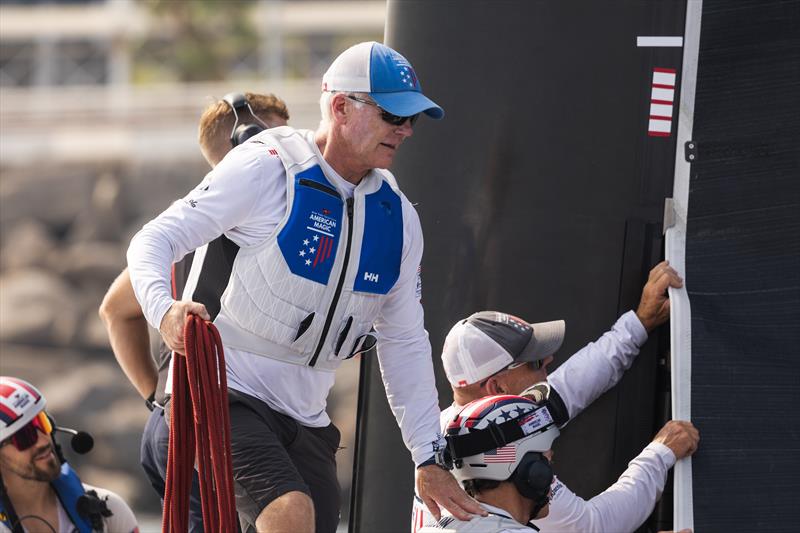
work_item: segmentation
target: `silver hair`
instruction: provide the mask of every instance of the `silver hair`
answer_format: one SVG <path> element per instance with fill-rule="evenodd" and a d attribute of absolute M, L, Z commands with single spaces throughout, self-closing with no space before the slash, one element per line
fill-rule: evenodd
<path fill-rule="evenodd" d="M 321 118 L 320 127 L 322 128 L 326 127 L 330 124 L 332 119 L 331 110 L 331 99 L 335 93 L 340 92 L 350 95 L 369 100 L 371 99 L 368 93 L 356 92 L 332 91 L 322 91 L 319 102 L 321 114 Z M 350 100 L 359 109 L 365 105 L 361 102 Z"/>

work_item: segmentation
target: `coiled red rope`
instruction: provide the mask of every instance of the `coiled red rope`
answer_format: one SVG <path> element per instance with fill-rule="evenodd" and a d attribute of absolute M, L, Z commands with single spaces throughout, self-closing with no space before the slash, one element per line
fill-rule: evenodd
<path fill-rule="evenodd" d="M 225 360 L 220 336 L 215 326 L 196 315 L 189 315 L 184 326 L 184 340 L 186 356 L 174 358 L 168 460 L 162 526 L 162 533 L 184 533 L 188 531 L 189 496 L 196 455 L 201 498 L 204 530 L 224 533 L 237 531 L 237 520 L 233 487 L 232 465 L 230 451 L 230 429 Z"/>

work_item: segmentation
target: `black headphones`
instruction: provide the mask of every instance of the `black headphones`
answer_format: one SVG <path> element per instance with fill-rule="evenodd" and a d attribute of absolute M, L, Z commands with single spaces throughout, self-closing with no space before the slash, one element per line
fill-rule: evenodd
<path fill-rule="evenodd" d="M 533 519 L 549 501 L 550 488 L 554 477 L 554 473 L 551 464 L 543 454 L 538 452 L 528 452 L 524 456 L 510 478 L 521 495 L 531 500 L 536 504 L 532 514 Z"/>
<path fill-rule="evenodd" d="M 261 120 L 253 111 L 245 95 L 241 93 L 229 93 L 223 97 L 223 101 L 227 103 L 234 113 L 234 125 L 231 132 L 230 139 L 232 147 L 235 147 L 243 143 L 250 138 L 264 130 L 269 128 L 270 126 Z M 244 122 L 240 123 L 239 112 L 244 110 L 245 108 L 249 111 L 252 117 L 262 125 Z"/>

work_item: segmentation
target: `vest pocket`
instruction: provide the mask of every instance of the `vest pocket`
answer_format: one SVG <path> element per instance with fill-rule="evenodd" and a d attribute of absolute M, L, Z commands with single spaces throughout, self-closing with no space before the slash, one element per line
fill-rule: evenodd
<path fill-rule="evenodd" d="M 351 327 L 354 317 L 350 316 L 347 321 L 342 331 L 340 332 L 335 349 L 335 355 L 338 357 L 343 344 L 346 339 Z"/>
<path fill-rule="evenodd" d="M 334 361 L 340 361 L 348 359 L 356 355 L 367 351 L 376 345 L 377 339 L 374 334 L 370 332 L 372 326 L 372 322 L 362 322 L 351 316 L 344 320 L 339 333 L 336 338 L 336 343 L 333 351 L 330 355 L 329 360 Z"/>
<path fill-rule="evenodd" d="M 346 359 L 348 359 L 367 352 L 375 347 L 377 343 L 377 339 L 372 332 L 359 336 L 355 341 L 353 347 Z"/>
<path fill-rule="evenodd" d="M 311 311 L 299 324 L 293 341 L 289 346 L 300 354 L 306 355 L 312 351 L 315 345 L 315 341 L 318 336 L 322 321 L 316 319 L 316 313 Z"/>
<path fill-rule="evenodd" d="M 315 314 L 316 313 L 312 312 L 300 323 L 297 333 L 294 339 L 296 341 L 307 331 L 313 321 Z"/>

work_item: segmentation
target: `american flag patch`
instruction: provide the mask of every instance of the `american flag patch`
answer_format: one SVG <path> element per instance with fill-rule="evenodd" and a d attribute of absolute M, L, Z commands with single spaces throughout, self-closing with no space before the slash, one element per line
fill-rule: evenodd
<path fill-rule="evenodd" d="M 516 459 L 516 448 L 512 445 L 497 448 L 493 450 L 484 453 L 484 463 L 513 463 Z"/>

